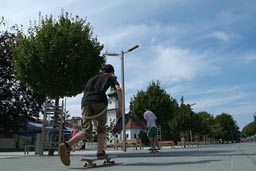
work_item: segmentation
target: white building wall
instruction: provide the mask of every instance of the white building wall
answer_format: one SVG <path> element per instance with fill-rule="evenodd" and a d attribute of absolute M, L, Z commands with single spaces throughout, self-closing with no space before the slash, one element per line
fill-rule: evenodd
<path fill-rule="evenodd" d="M 109 104 L 108 102 L 107 118 L 107 127 L 110 127 L 116 124 L 117 120 L 116 119 L 116 111 L 118 107 L 118 102 L 112 98 L 109 98 L 108 100 Z M 109 144 L 113 144 L 117 143 L 117 139 L 119 138 L 119 135 L 112 135 L 111 133 L 108 135 L 108 139 L 106 143 Z"/>
<path fill-rule="evenodd" d="M 114 123 L 115 125 L 117 121 L 116 118 L 116 111 L 118 107 L 118 102 L 113 98 L 109 98 L 108 100 L 109 104 L 108 102 L 107 120 L 107 126 L 110 127 L 112 122 L 113 125 Z M 139 138 L 138 136 L 140 132 L 140 129 L 126 129 L 126 135 L 127 139 L 130 139 Z M 117 142 L 117 139 L 122 139 L 123 132 L 121 131 L 122 132 L 118 135 L 109 135 L 109 141 L 108 139 L 107 144 L 112 144 Z"/>
<path fill-rule="evenodd" d="M 126 133 L 127 139 L 131 139 L 138 138 L 140 137 L 138 136 L 140 132 L 140 129 L 136 129 L 132 128 L 133 129 L 126 129 Z M 121 135 L 124 135 L 122 133 L 121 131 Z"/>
<path fill-rule="evenodd" d="M 108 99 L 108 103 L 107 118 L 107 124 L 109 127 L 111 123 L 115 123 L 114 124 L 116 123 L 116 111 L 118 107 L 118 102 L 112 98 L 110 98 Z"/>

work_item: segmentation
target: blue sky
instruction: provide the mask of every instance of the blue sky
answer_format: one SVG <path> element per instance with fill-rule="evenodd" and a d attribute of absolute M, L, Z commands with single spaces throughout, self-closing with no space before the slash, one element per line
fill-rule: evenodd
<path fill-rule="evenodd" d="M 140 90 L 146 90 L 150 82 L 159 80 L 162 86 L 178 103 L 183 95 L 186 104 L 197 103 L 193 106 L 194 112 L 206 111 L 215 116 L 222 113 L 227 113 L 233 116 L 240 128 L 253 121 L 253 115 L 256 111 L 256 74 L 256 24 L 255 20 L 256 12 L 256 0 L 250 0 L 136 0 L 43 0 L 39 1 L 27 0 L 0 0 L 0 16 L 4 16 L 10 26 L 14 24 L 22 25 L 27 28 L 30 20 L 37 20 L 39 11 L 41 11 L 43 16 L 52 14 L 56 19 L 60 14 L 62 9 L 87 20 L 92 25 L 94 34 L 104 46 L 104 51 L 119 53 L 139 44 L 139 48 L 125 55 L 125 81 L 126 111 L 129 111 L 129 100 Z M 67 98 L 67 109 L 74 116 L 81 116 L 80 103 L 82 96 L 81 94 L 73 98 Z M 121 83 L 121 72 L 120 57 L 108 57 L 107 62 L 114 65 L 119 82 Z"/>

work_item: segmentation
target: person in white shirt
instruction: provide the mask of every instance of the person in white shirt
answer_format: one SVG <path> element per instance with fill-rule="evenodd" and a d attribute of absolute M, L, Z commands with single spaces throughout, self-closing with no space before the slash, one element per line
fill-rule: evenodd
<path fill-rule="evenodd" d="M 144 113 L 144 119 L 146 120 L 147 124 L 147 135 L 149 139 L 150 143 L 151 149 L 160 149 L 158 144 L 157 131 L 156 120 L 157 118 L 153 112 L 149 110 L 149 109 L 148 105 L 145 110 L 147 110 Z"/>

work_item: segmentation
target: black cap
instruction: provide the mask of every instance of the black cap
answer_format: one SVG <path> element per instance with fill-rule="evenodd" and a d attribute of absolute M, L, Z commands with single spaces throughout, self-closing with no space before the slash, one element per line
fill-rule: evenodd
<path fill-rule="evenodd" d="M 114 68 L 111 64 L 107 64 L 103 66 L 102 69 L 103 74 L 104 73 L 108 73 L 113 72 L 114 74 Z"/>

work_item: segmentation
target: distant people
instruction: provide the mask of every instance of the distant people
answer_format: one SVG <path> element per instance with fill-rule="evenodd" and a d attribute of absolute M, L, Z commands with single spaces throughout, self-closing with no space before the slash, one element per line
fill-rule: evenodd
<path fill-rule="evenodd" d="M 116 114 L 117 118 L 121 117 L 122 112 L 121 108 L 122 100 L 122 91 L 117 79 L 114 75 L 114 68 L 111 64 L 106 64 L 102 69 L 102 73 L 93 77 L 89 79 L 85 87 L 83 96 L 81 104 L 82 109 L 83 123 L 82 125 L 83 129 L 77 134 L 69 140 L 63 143 L 59 144 L 58 149 L 60 159 L 64 165 L 69 166 L 70 164 L 70 152 L 72 149 L 71 147 L 76 143 L 89 137 L 92 133 L 92 121 L 97 122 L 97 137 L 98 141 L 97 154 L 97 159 L 104 159 L 108 157 L 104 150 L 106 137 L 107 108 L 108 102 L 106 92 L 110 87 L 114 87 L 116 89 L 118 100 L 118 108 Z"/>
<path fill-rule="evenodd" d="M 147 110 L 144 113 L 144 119 L 146 120 L 147 124 L 147 135 L 150 142 L 150 146 L 151 146 L 150 150 L 154 150 L 155 149 L 159 150 L 160 149 L 159 147 L 157 134 L 157 130 L 156 121 L 157 117 L 155 115 L 152 111 L 151 112 L 148 106 L 147 106 L 145 110 Z"/>
<path fill-rule="evenodd" d="M 75 136 L 79 133 L 78 126 L 77 124 L 74 124 L 71 131 L 71 136 L 74 137 Z M 76 143 L 72 146 L 73 151 L 74 153 L 75 149 L 80 149 L 80 142 Z"/>

